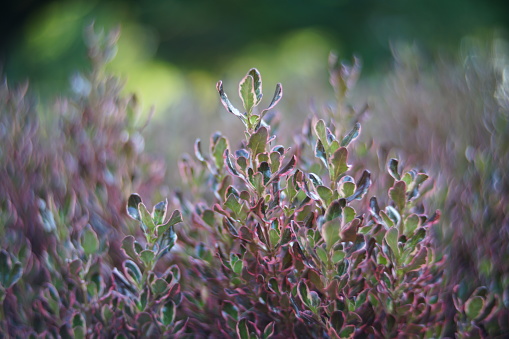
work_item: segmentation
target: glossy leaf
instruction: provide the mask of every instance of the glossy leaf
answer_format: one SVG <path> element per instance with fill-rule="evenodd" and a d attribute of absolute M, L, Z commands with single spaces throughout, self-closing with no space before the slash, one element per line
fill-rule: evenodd
<path fill-rule="evenodd" d="M 173 300 L 169 299 L 164 305 L 161 309 L 161 320 L 164 325 L 167 326 L 171 325 L 174 322 L 176 313 L 176 306 Z"/>
<path fill-rule="evenodd" d="M 403 211 L 406 203 L 406 185 L 404 181 L 397 181 L 391 189 L 389 189 L 389 195 L 390 197 L 394 202 L 399 211 Z"/>
<path fill-rule="evenodd" d="M 360 133 L 361 127 L 362 126 L 358 123 L 355 124 L 355 125 L 349 133 L 345 136 L 341 142 L 341 146 L 343 147 L 347 147 L 351 142 L 357 138 Z"/>
<path fill-rule="evenodd" d="M 263 118 L 267 112 L 275 107 L 282 98 L 283 94 L 283 89 L 281 84 L 279 82 L 276 86 L 275 92 L 272 100 L 269 106 L 261 112 L 261 117 Z"/>
<path fill-rule="evenodd" d="M 141 221 L 141 218 L 138 210 L 138 206 L 142 201 L 141 197 L 138 194 L 134 193 L 135 194 L 131 194 L 128 200 L 127 208 L 127 212 L 129 216 L 133 219 L 140 221 Z"/>
<path fill-rule="evenodd" d="M 165 200 L 158 203 L 154 206 L 152 214 L 153 222 L 154 220 L 155 225 L 159 225 L 162 224 L 166 216 L 167 210 L 168 201 L 166 198 Z"/>
<path fill-rule="evenodd" d="M 227 111 L 233 114 L 238 117 L 244 122 L 245 122 L 245 118 L 243 114 L 239 111 L 232 105 L 223 89 L 223 86 L 222 81 L 219 81 L 216 86 L 216 88 L 220 96 L 221 102 Z"/>

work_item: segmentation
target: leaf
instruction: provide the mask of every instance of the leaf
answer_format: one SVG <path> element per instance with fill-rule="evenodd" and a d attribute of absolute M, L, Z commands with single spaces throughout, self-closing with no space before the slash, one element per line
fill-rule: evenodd
<path fill-rule="evenodd" d="M 324 120 L 320 119 L 315 125 L 315 131 L 318 138 L 321 142 L 324 148 L 327 149 L 329 145 L 328 141 L 327 140 L 327 128 L 325 124 Z"/>
<path fill-rule="evenodd" d="M 399 257 L 399 252 L 398 243 L 399 233 L 397 228 L 393 227 L 386 233 L 385 238 L 386 241 L 396 257 Z"/>
<path fill-rule="evenodd" d="M 197 159 L 202 163 L 206 161 L 205 158 L 202 153 L 201 148 L 201 140 L 197 138 L 194 144 L 194 152 Z"/>
<path fill-rule="evenodd" d="M 355 326 L 353 325 L 350 325 L 346 326 L 340 331 L 339 336 L 342 338 L 351 338 L 353 335 L 355 331 Z"/>
<path fill-rule="evenodd" d="M 264 185 L 267 185 L 271 177 L 271 169 L 268 163 L 264 161 L 265 162 L 261 162 L 258 168 L 258 171 L 263 174 L 263 179 Z"/>
<path fill-rule="evenodd" d="M 346 254 L 344 251 L 340 250 L 336 251 L 335 250 L 332 256 L 332 260 L 333 264 L 336 264 L 345 258 Z"/>
<path fill-rule="evenodd" d="M 263 339 L 267 339 L 271 338 L 274 334 L 275 328 L 275 322 L 273 321 L 266 326 L 263 332 Z"/>
<path fill-rule="evenodd" d="M 222 81 L 219 81 L 216 86 L 216 88 L 220 96 L 221 102 L 227 111 L 233 114 L 238 117 L 245 123 L 245 116 L 232 105 L 223 89 Z"/>
<path fill-rule="evenodd" d="M 134 262 L 130 260 L 126 260 L 123 264 L 124 268 L 125 268 L 125 272 L 127 275 L 129 277 L 135 282 L 139 285 L 141 281 L 142 277 L 142 274 L 138 266 Z"/>
<path fill-rule="evenodd" d="M 253 133 L 249 139 L 249 142 L 247 146 L 252 152 L 253 157 L 255 157 L 260 153 L 264 152 L 268 141 L 268 131 L 265 127 L 261 126 L 255 133 Z"/>
<path fill-rule="evenodd" d="M 408 236 L 412 235 L 416 229 L 420 226 L 421 221 L 418 215 L 416 214 L 411 214 L 411 215 L 407 217 L 404 223 L 404 233 L 407 237 Z"/>
<path fill-rule="evenodd" d="M 426 265 L 428 253 L 428 251 L 426 247 L 422 247 L 420 251 L 418 253 L 407 266 L 404 267 L 404 272 L 408 272 L 418 270 L 423 266 Z"/>
<path fill-rule="evenodd" d="M 138 206 L 142 201 L 141 197 L 138 194 L 134 193 L 132 194 L 131 194 L 128 200 L 127 208 L 127 212 L 129 216 L 133 219 L 140 221 L 141 221 L 141 218 L 138 210 Z"/>
<path fill-rule="evenodd" d="M 331 318 L 330 322 L 335 331 L 339 333 L 343 326 L 345 319 L 344 313 L 341 311 L 338 310 L 333 312 Z"/>
<path fill-rule="evenodd" d="M 270 242 L 273 248 L 274 248 L 278 245 L 280 240 L 280 236 L 277 230 L 275 229 L 270 229 L 269 232 L 269 236 Z"/>
<path fill-rule="evenodd" d="M 393 187 L 389 189 L 389 197 L 395 202 L 396 206 L 401 213 L 404 209 L 406 202 L 406 183 L 403 181 L 397 181 L 393 186 Z"/>
<path fill-rule="evenodd" d="M 354 194 L 356 187 L 355 183 L 347 181 L 345 182 L 343 182 L 340 187 L 341 195 L 342 197 L 347 198 Z"/>
<path fill-rule="evenodd" d="M 327 169 L 329 165 L 328 164 L 326 152 L 322 143 L 319 139 L 318 139 L 316 143 L 315 150 L 315 156 L 321 160 L 324 164 Z"/>
<path fill-rule="evenodd" d="M 354 200 L 358 200 L 362 199 L 367 192 L 369 188 L 371 185 L 371 174 L 368 170 L 364 170 L 364 171 L 356 185 L 357 188 L 354 194 L 347 198 L 347 202 L 350 202 Z"/>
<path fill-rule="evenodd" d="M 167 281 L 161 278 L 157 278 L 151 285 L 151 289 L 152 293 L 156 295 L 160 295 L 167 292 L 169 287 L 169 285 Z"/>
<path fill-rule="evenodd" d="M 223 160 L 224 153 L 228 146 L 228 143 L 226 138 L 222 136 L 220 136 L 220 138 L 219 136 L 214 144 L 213 142 L 212 150 L 212 154 L 214 158 L 214 162 L 218 171 L 221 171 L 224 166 L 224 158 Z"/>
<path fill-rule="evenodd" d="M 275 107 L 281 99 L 283 95 L 283 89 L 281 84 L 279 82 L 276 86 L 275 92 L 272 100 L 269 106 L 261 112 L 260 116 L 263 118 L 267 112 Z"/>
<path fill-rule="evenodd" d="M 297 291 L 299 296 L 301 300 L 305 305 L 309 307 L 312 306 L 310 291 L 306 283 L 302 280 L 301 280 L 298 285 Z"/>
<path fill-rule="evenodd" d="M 164 305 L 161 309 L 161 320 L 164 325 L 167 326 L 171 325 L 174 321 L 176 312 L 176 306 L 173 300 L 169 299 Z"/>
<path fill-rule="evenodd" d="M 9 280 L 7 286 L 4 287 L 9 288 L 16 284 L 22 276 L 23 274 L 23 268 L 21 262 L 15 262 L 12 267 L 10 274 Z"/>
<path fill-rule="evenodd" d="M 346 206 L 343 210 L 343 218 L 342 222 L 344 226 L 345 225 L 349 223 L 353 220 L 354 220 L 356 211 L 350 206 Z"/>
<path fill-rule="evenodd" d="M 240 339 L 249 339 L 249 333 L 247 325 L 247 320 L 246 318 L 242 318 L 237 324 L 236 326 L 236 330 L 237 334 Z"/>
<path fill-rule="evenodd" d="M 253 68 L 249 70 L 248 74 L 252 76 L 253 80 L 253 85 L 256 96 L 255 107 L 259 104 L 262 99 L 263 95 L 262 90 L 262 81 L 261 76 L 259 72 L 256 68 Z"/>
<path fill-rule="evenodd" d="M 327 252 L 321 247 L 316 247 L 315 251 L 318 256 L 323 263 L 325 264 L 329 263 L 328 262 Z"/>
<path fill-rule="evenodd" d="M 134 245 L 135 241 L 134 237 L 130 235 L 128 235 L 123 239 L 121 248 L 122 248 L 127 256 L 136 261 L 138 261 L 138 255 L 135 251 Z"/>
<path fill-rule="evenodd" d="M 342 229 L 340 234 L 341 238 L 341 241 L 346 242 L 352 241 L 351 242 L 355 241 L 357 237 L 357 233 L 360 223 L 361 223 L 359 218 L 353 220 L 350 224 L 346 225 L 344 229 Z"/>
<path fill-rule="evenodd" d="M 398 171 L 398 160 L 393 158 L 389 161 L 388 165 L 388 169 L 389 173 L 394 179 L 398 181 L 401 180 L 401 176 Z"/>
<path fill-rule="evenodd" d="M 151 264 L 154 258 L 155 258 L 155 254 L 153 251 L 149 250 L 145 250 L 140 253 L 140 257 L 146 267 L 151 267 Z"/>
<path fill-rule="evenodd" d="M 149 230 L 147 231 L 151 232 L 154 230 L 156 225 L 155 224 L 150 213 L 148 211 L 146 207 L 143 203 L 138 204 L 138 209 L 140 213 L 142 223 L 142 227 L 144 227 L 144 231 Z"/>
<path fill-rule="evenodd" d="M 325 221 L 330 221 L 336 218 L 341 217 L 343 208 L 344 208 L 346 204 L 346 200 L 344 199 L 339 199 L 341 200 L 336 200 L 331 203 L 327 209 L 325 215 Z"/>
<path fill-rule="evenodd" d="M 90 225 L 87 225 L 82 234 L 81 243 L 81 245 L 86 255 L 90 255 L 96 253 L 99 247 L 99 241 L 97 235 Z"/>
<path fill-rule="evenodd" d="M 168 201 L 166 198 L 165 200 L 158 203 L 154 206 L 152 214 L 152 218 L 156 226 L 157 225 L 161 225 L 164 220 L 166 216 L 167 210 Z"/>
<path fill-rule="evenodd" d="M 239 96 L 241 97 L 245 110 L 250 115 L 256 103 L 256 95 L 254 87 L 254 80 L 251 75 L 247 74 L 241 81 L 239 85 Z"/>
<path fill-rule="evenodd" d="M 356 123 L 352 130 L 345 136 L 341 142 L 341 146 L 343 147 L 347 147 L 351 142 L 357 138 L 360 132 L 361 128 L 361 127 L 360 123 Z"/>
<path fill-rule="evenodd" d="M 316 187 L 316 190 L 321 199 L 324 201 L 325 205 L 329 205 L 331 202 L 331 201 L 333 194 L 332 190 L 325 186 L 320 185 Z"/>
<path fill-rule="evenodd" d="M 327 221 L 322 227 L 322 236 L 326 244 L 326 250 L 328 251 L 340 240 L 340 236 L 341 222 L 337 219 L 333 219 L 335 220 Z"/>
<path fill-rule="evenodd" d="M 331 179 L 333 181 L 339 180 L 339 176 L 348 170 L 350 166 L 347 164 L 348 152 L 346 148 L 342 147 L 335 151 L 330 160 L 333 169 Z"/>

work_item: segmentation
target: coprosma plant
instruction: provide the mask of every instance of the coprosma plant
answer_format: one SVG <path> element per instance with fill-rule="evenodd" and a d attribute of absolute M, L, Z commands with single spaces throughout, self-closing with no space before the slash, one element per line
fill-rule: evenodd
<path fill-rule="evenodd" d="M 388 192 L 389 204 L 381 209 L 376 197 L 366 198 L 371 182 L 371 172 L 351 173 L 348 159 L 349 147 L 360 133 L 360 125 L 356 123 L 346 135 L 337 135 L 333 123 L 315 119 L 314 132 L 304 136 L 309 144 L 314 144 L 314 158 L 305 159 L 305 151 L 299 146 L 293 149 L 276 144 L 270 125 L 264 121 L 264 117 L 282 98 L 282 86 L 278 84 L 272 101 L 266 109 L 256 110 L 262 99 L 262 79 L 257 69 L 251 69 L 239 84 L 239 93 L 244 107 L 241 111 L 231 103 L 224 91 L 222 82 L 218 82 L 217 87 L 224 108 L 241 120 L 245 128 L 245 138 L 238 149 L 233 149 L 227 139 L 218 132 L 211 137 L 209 154 L 203 153 L 199 139 L 195 144 L 196 163 L 187 158 L 180 165 L 182 176 L 192 186 L 209 185 L 215 200 L 208 203 L 195 196 L 191 202 L 181 198 L 191 222 L 182 231 L 186 247 L 184 263 L 184 299 L 177 312 L 189 318 L 186 332 L 191 336 L 255 338 L 388 337 L 440 337 L 445 326 L 442 306 L 440 262 L 432 249 L 429 228 L 439 220 L 439 212 L 430 217 L 423 212 L 419 191 L 428 178 L 427 174 L 413 170 L 401 171 L 395 158 L 387 165 L 394 182 Z"/>

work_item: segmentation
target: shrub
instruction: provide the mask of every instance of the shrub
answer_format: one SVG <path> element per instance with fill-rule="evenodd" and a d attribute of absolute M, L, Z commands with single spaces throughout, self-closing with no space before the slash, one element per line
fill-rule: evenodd
<path fill-rule="evenodd" d="M 91 75 L 76 78 L 74 85 L 78 97 L 59 104 L 65 114 L 58 119 L 52 136 L 46 138 L 37 126 L 37 111 L 25 98 L 23 88 L 16 92 L 2 87 L 2 135 L 1 198 L 2 248 L 0 252 L 1 334 L 10 337 L 94 337 L 262 338 L 469 337 L 504 335 L 500 296 L 481 285 L 470 294 L 453 285 L 444 272 L 446 258 L 434 249 L 431 228 L 439 222 L 440 212 L 427 215 L 424 195 L 430 178 L 422 171 L 402 168 L 397 158 L 387 161 L 387 174 L 376 178 L 359 164 L 351 164 L 358 138 L 361 128 L 357 121 L 364 111 L 347 107 L 345 100 L 358 75 L 359 66 L 332 65 L 331 82 L 337 92 L 338 105 L 325 120 L 315 116 L 307 120 L 294 145 L 288 148 L 276 142 L 274 109 L 284 95 L 279 83 L 270 103 L 262 110 L 262 79 L 257 69 L 250 69 L 238 86 L 243 109 L 239 110 L 229 100 L 220 81 L 216 86 L 224 108 L 242 121 L 245 138 L 235 148 L 219 131 L 210 138 L 209 152 L 204 152 L 200 139 L 196 141 L 194 158 L 185 155 L 178 167 L 189 189 L 155 205 L 150 212 L 140 196 L 157 195 L 156 185 L 161 182 L 160 167 L 155 168 L 141 153 L 142 140 L 133 124 L 134 99 L 121 97 L 118 81 L 104 74 L 102 66 L 114 50 L 115 33 L 104 38 L 90 33 L 90 53 L 94 67 Z M 368 196 L 374 180 L 387 189 L 380 197 Z M 374 144 L 359 147 L 364 153 L 374 151 Z M 123 201 L 127 190 L 140 192 Z M 138 227 L 131 227 L 125 217 L 134 219 Z M 454 309 L 445 309 L 448 299 L 453 301 Z M 175 210 L 167 217 L 169 206 Z"/>

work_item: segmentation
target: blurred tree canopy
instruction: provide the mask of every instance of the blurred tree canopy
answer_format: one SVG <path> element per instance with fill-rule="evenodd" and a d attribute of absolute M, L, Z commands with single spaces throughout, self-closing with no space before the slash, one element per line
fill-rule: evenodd
<path fill-rule="evenodd" d="M 3 66 L 3 73 L 15 81 L 29 79 L 44 94 L 53 94 L 68 84 L 69 74 L 86 66 L 86 55 L 82 37 L 83 27 L 93 21 L 100 27 L 108 29 L 120 23 L 125 44 L 120 43 L 122 58 L 115 69 L 129 75 L 142 61 L 157 60 L 144 70 L 145 74 L 177 74 L 176 70 L 198 70 L 220 74 L 227 72 L 228 66 L 240 56 L 259 50 L 268 55 L 275 46 L 280 46 L 295 31 L 312 30 L 314 35 L 323 40 L 321 46 L 338 52 L 343 59 L 354 54 L 360 56 L 364 64 L 364 71 L 369 72 L 387 64 L 391 56 L 390 41 L 416 41 L 428 52 L 438 48 L 455 50 L 461 38 L 467 35 L 475 35 L 482 38 L 504 33 L 509 26 L 509 7 L 505 0 L 435 0 L 419 1 L 397 0 L 386 1 L 374 0 L 278 0 L 241 1 L 227 0 L 186 0 L 60 1 L 24 0 L 5 3 L 0 15 L 0 62 Z M 315 47 L 312 43 L 307 48 L 312 52 Z"/>

